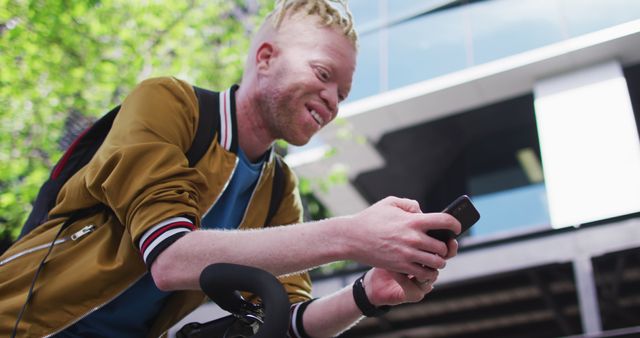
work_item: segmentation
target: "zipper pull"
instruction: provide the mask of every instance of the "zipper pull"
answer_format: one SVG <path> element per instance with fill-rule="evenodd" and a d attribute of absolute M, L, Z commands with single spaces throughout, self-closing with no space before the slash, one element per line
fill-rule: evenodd
<path fill-rule="evenodd" d="M 71 235 L 71 240 L 75 241 L 88 234 L 94 231 L 95 229 L 95 225 L 91 224 L 82 228 L 82 229 Z"/>

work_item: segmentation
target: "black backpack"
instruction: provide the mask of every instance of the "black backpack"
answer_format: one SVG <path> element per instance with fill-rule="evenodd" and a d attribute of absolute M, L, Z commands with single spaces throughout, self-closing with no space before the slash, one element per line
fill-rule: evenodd
<path fill-rule="evenodd" d="M 18 237 L 21 238 L 46 221 L 49 217 L 49 211 L 54 207 L 58 193 L 62 187 L 72 176 L 89 162 L 104 141 L 121 106 L 117 106 L 102 117 L 78 136 L 69 147 L 53 169 L 49 178 L 40 189 L 36 199 L 33 203 L 33 208 Z M 198 99 L 200 115 L 197 131 L 190 148 L 185 154 L 191 167 L 195 166 L 206 152 L 220 126 L 219 115 L 213 113 L 218 102 L 218 94 L 211 91 L 193 86 Z M 277 209 L 282 198 L 284 187 L 281 159 L 276 156 L 276 165 L 271 199 L 268 214 L 265 225 L 269 224 Z M 98 206 L 76 211 L 69 215 L 55 215 L 58 216 L 66 216 L 75 219 L 96 211 L 105 206 Z"/>

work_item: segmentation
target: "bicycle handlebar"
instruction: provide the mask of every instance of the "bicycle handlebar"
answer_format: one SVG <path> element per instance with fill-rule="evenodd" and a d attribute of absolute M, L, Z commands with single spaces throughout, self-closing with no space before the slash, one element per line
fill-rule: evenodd
<path fill-rule="evenodd" d="M 218 263 L 207 266 L 200 275 L 200 286 L 207 296 L 223 309 L 232 313 L 240 313 L 245 306 L 245 302 L 239 297 L 237 291 L 244 291 L 249 292 L 261 298 L 264 309 L 264 321 L 254 338 L 285 337 L 289 323 L 289 309 L 290 305 L 285 290 L 278 280 L 271 274 L 258 268 L 226 263 Z"/>

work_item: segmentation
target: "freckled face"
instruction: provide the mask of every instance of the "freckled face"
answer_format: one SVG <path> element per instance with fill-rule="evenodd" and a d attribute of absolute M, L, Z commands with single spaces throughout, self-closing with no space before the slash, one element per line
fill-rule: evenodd
<path fill-rule="evenodd" d="M 349 93 L 356 61 L 356 50 L 342 32 L 330 27 L 320 27 L 307 21 L 293 20 L 284 23 L 279 32 L 278 38 L 273 45 L 272 54 L 263 59 L 264 63 L 258 70 L 258 91 L 259 111 L 271 137 L 275 139 L 283 139 L 294 145 L 305 145 L 312 136 L 336 117 L 339 102 L 345 99 Z"/>

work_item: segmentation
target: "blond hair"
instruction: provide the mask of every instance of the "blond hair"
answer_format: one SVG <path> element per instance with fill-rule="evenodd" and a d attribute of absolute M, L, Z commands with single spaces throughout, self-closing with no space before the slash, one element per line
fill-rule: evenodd
<path fill-rule="evenodd" d="M 330 27 L 337 27 L 352 43 L 354 47 L 357 47 L 358 36 L 355 30 L 353 17 L 348 7 L 346 0 L 277 0 L 274 10 L 267 15 L 265 22 L 271 22 L 277 30 L 286 17 L 299 14 L 318 17 L 322 25 Z M 335 4 L 342 6 L 342 12 L 336 7 Z"/>

